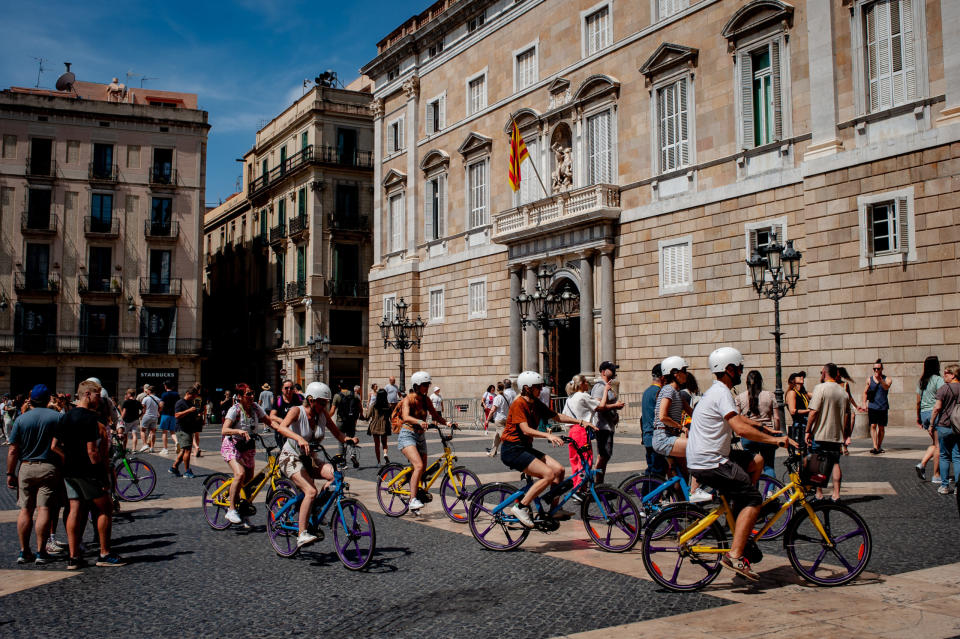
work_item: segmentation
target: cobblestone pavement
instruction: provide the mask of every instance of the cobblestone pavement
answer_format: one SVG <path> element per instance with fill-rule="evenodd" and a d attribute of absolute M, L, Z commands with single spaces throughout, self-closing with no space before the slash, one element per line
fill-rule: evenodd
<path fill-rule="evenodd" d="M 581 522 L 575 518 L 553 535 L 532 534 L 520 552 L 500 554 L 481 549 L 465 528 L 443 518 L 436 499 L 419 519 L 383 517 L 373 495 L 376 470 L 369 443 L 362 449 L 360 470 L 348 469 L 348 480 L 375 516 L 378 550 L 368 571 L 354 574 L 341 566 L 328 538 L 292 559 L 277 558 L 265 537 L 261 505 L 254 532 L 212 531 L 206 524 L 198 504 L 203 476 L 224 469 L 214 432 L 202 437 L 208 453 L 196 461 L 197 480 L 176 479 L 165 472 L 170 458 L 149 455 L 160 475 L 155 495 L 138 505 L 125 504 L 114 525 L 115 548 L 132 563 L 124 568 L 87 568 L 77 574 L 65 572 L 63 562 L 44 567 L 16 566 L 15 513 L 11 490 L 0 493 L 0 584 L 0 637 L 71 632 L 73 636 L 175 633 L 180 636 L 329 635 L 367 637 L 396 636 L 547 637 L 595 632 L 620 636 L 661 635 L 673 627 L 675 636 L 750 636 L 742 624 L 753 618 L 766 636 L 903 636 L 907 629 L 924 628 L 924 638 L 960 635 L 960 545 L 927 541 L 955 537 L 959 525 L 955 500 L 937 495 L 935 485 L 919 482 L 913 470 L 923 440 L 904 429 L 888 437 L 886 456 L 868 456 L 869 443 L 859 443 L 843 461 L 847 501 L 868 520 L 875 549 L 868 572 L 857 584 L 832 590 L 803 587 L 788 567 L 775 542 L 763 545 L 768 558 L 757 566 L 763 579 L 759 587 L 749 588 L 724 576 L 704 592 L 680 595 L 661 591 L 649 580 L 635 551 L 622 555 L 603 553 L 585 541 Z M 487 480 L 517 481 L 518 475 L 483 454 L 488 438 L 467 430 L 454 441 L 461 462 Z M 639 438 L 620 437 L 608 477 L 612 484 L 643 466 Z M 435 455 L 441 448 L 433 435 L 428 446 Z M 859 631 L 842 623 L 858 623 Z M 391 447 L 393 460 L 402 457 Z"/>

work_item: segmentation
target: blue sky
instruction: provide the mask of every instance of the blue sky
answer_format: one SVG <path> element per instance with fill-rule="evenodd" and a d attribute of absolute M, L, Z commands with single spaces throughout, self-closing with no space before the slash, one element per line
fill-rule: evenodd
<path fill-rule="evenodd" d="M 268 121 L 301 95 L 303 80 L 332 68 L 345 84 L 356 77 L 359 68 L 375 56 L 377 42 L 405 20 L 430 5 L 430 1 L 362 0 L 358 2 L 311 2 L 292 0 L 217 2 L 171 0 L 167 2 L 5 2 L 2 35 L 0 39 L 0 88 L 36 85 L 38 66 L 34 56 L 47 59 L 39 86 L 51 88 L 69 60 L 79 80 L 108 83 L 112 77 L 137 87 L 141 79 L 125 77 L 128 72 L 152 78 L 143 86 L 198 93 L 200 108 L 208 111 L 211 128 L 208 147 L 206 202 L 214 203 L 234 192 L 240 167 L 235 160 L 253 145 L 259 123 Z"/>

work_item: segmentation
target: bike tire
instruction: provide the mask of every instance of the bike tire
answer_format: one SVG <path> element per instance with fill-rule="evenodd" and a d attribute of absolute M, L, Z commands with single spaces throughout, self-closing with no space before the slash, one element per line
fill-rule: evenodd
<path fill-rule="evenodd" d="M 783 535 L 790 523 L 793 513 L 793 506 L 791 505 L 787 510 L 759 540 L 766 541 L 776 539 Z M 762 475 L 758 482 L 757 487 L 762 497 L 766 500 L 766 495 L 772 494 L 777 492 L 783 488 L 784 484 L 774 477 L 767 475 Z M 772 515 L 758 519 L 754 526 L 754 534 L 762 528 L 774 515 Z M 783 505 L 782 497 L 777 500 Z"/>
<path fill-rule="evenodd" d="M 819 502 L 810 505 L 826 531 L 829 538 L 834 547 L 830 548 L 815 528 L 805 508 L 797 508 L 784 537 L 784 547 L 792 567 L 806 581 L 823 586 L 836 586 L 848 583 L 861 574 L 869 562 L 872 552 L 872 536 L 864 519 L 849 506 L 827 502 Z M 831 556 L 835 563 L 824 563 Z"/>
<path fill-rule="evenodd" d="M 300 493 L 299 489 L 293 481 L 285 477 L 281 477 L 275 481 L 276 488 L 269 484 L 267 486 L 267 492 L 265 498 L 265 503 L 269 503 L 270 500 L 275 493 L 280 490 L 286 490 L 295 494 Z"/>
<path fill-rule="evenodd" d="M 483 486 L 473 494 L 468 513 L 468 525 L 472 535 L 482 546 L 495 551 L 507 551 L 519 547 L 529 535 L 530 529 L 523 526 L 514 517 L 503 512 L 495 514 L 491 511 L 509 496 L 517 491 L 517 487 L 504 483 L 491 483 Z"/>
<path fill-rule="evenodd" d="M 130 502 L 138 502 L 150 496 L 156 487 L 157 475 L 155 470 L 150 463 L 145 460 L 134 458 L 126 458 L 133 475 L 128 471 L 122 460 L 115 464 L 114 469 L 115 491 L 120 500 Z"/>
<path fill-rule="evenodd" d="M 266 529 L 268 540 L 278 555 L 282 557 L 293 557 L 299 550 L 297 543 L 298 509 L 291 507 L 278 518 L 278 514 L 289 501 L 296 499 L 296 494 L 285 490 L 277 490 L 267 503 L 266 514 Z M 292 526 L 294 530 L 283 527 L 281 525 Z"/>
<path fill-rule="evenodd" d="M 366 568 L 376 551 L 376 535 L 374 522 L 369 511 L 362 502 L 352 498 L 342 498 L 339 504 L 339 509 L 335 508 L 331 523 L 333 540 L 338 557 L 346 568 L 356 571 Z"/>
<path fill-rule="evenodd" d="M 628 476 L 618 487 L 632 497 L 640 509 L 643 527 L 646 528 L 647 523 L 667 505 L 675 502 L 671 489 L 665 490 L 654 498 L 650 499 L 649 495 L 666 481 L 658 477 L 638 473 Z"/>
<path fill-rule="evenodd" d="M 598 485 L 593 487 L 600 501 L 595 500 L 591 491 L 585 494 L 581 504 L 581 518 L 591 541 L 604 551 L 619 553 L 631 549 L 639 540 L 642 529 L 642 518 L 640 509 L 628 493 L 610 485 Z"/>
<path fill-rule="evenodd" d="M 232 482 L 233 476 L 223 473 L 217 473 L 210 476 L 205 482 L 202 497 L 202 506 L 206 521 L 215 530 L 224 530 L 232 524 L 226 520 L 227 505 L 215 502 L 212 496 L 220 487 L 226 483 Z M 224 489 L 217 498 L 218 501 L 223 501 L 228 489 Z"/>
<path fill-rule="evenodd" d="M 399 517 L 407 512 L 409 499 L 409 478 L 401 479 L 395 487 L 387 487 L 393 478 L 404 471 L 406 467 L 398 463 L 391 463 L 384 466 L 378 471 L 377 486 L 377 499 L 378 503 L 385 514 L 392 517 Z M 398 494 L 397 490 L 407 486 L 407 495 Z"/>
<path fill-rule="evenodd" d="M 653 518 L 645 530 L 641 547 L 641 553 L 644 566 L 651 578 L 666 589 L 679 592 L 694 591 L 705 587 L 711 583 L 721 571 L 720 554 L 707 554 L 697 557 L 682 551 L 676 543 L 678 532 L 690 528 L 707 515 L 703 511 L 689 504 L 680 504 L 664 510 Z M 721 548 L 726 548 L 726 535 L 717 522 L 714 522 L 694 540 Z M 669 533 L 661 538 L 655 538 L 652 532 L 662 528 L 668 529 Z M 669 575 L 665 575 L 661 566 L 667 567 L 673 564 L 673 570 Z M 684 563 L 688 566 L 685 570 Z"/>
<path fill-rule="evenodd" d="M 463 466 L 459 466 L 452 469 L 452 473 L 461 487 L 458 491 L 448 475 L 444 475 L 440 485 L 440 495 L 444 513 L 455 523 L 467 524 L 468 514 L 471 497 L 482 485 L 478 476 Z"/>

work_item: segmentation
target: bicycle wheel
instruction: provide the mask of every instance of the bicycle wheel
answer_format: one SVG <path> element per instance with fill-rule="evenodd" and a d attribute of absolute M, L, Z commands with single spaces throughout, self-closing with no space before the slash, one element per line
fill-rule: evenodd
<path fill-rule="evenodd" d="M 118 496 L 122 501 L 135 502 L 140 501 L 148 497 L 153 491 L 156 485 L 157 477 L 155 470 L 148 462 L 144 460 L 127 458 L 128 468 L 121 459 L 114 467 L 115 477 L 115 488 Z"/>
<path fill-rule="evenodd" d="M 295 494 L 284 490 L 277 490 L 267 503 L 266 524 L 267 535 L 271 545 L 279 556 L 290 557 L 297 553 L 299 549 L 297 545 L 298 527 L 298 509 L 296 505 L 292 505 L 284 510 L 285 507 L 296 499 Z"/>
<path fill-rule="evenodd" d="M 641 535 L 642 523 L 640 510 L 626 492 L 609 485 L 594 486 L 599 502 L 590 492 L 584 496 L 581 506 L 581 517 L 590 539 L 603 550 L 610 552 L 623 552 L 633 547 Z"/>
<path fill-rule="evenodd" d="M 275 480 L 276 489 L 268 483 L 267 487 L 267 491 L 264 502 L 269 503 L 273 495 L 280 490 L 285 490 L 294 494 L 298 494 L 300 490 L 293 481 L 285 477 Z"/>
<path fill-rule="evenodd" d="M 816 529 L 805 508 L 798 508 L 784 538 L 784 546 L 791 564 L 798 575 L 810 582 L 825 586 L 842 585 L 854 579 L 866 568 L 872 554 L 872 541 L 870 532 L 864 519 L 848 506 L 826 502 L 818 502 L 811 507 L 822 524 L 832 545 L 832 548 Z"/>
<path fill-rule="evenodd" d="M 648 496 L 664 483 L 663 479 L 649 475 L 639 474 L 629 475 L 618 487 L 632 497 L 640 509 L 642 527 L 646 526 L 647 522 L 660 512 L 664 506 L 674 501 L 673 491 L 669 489 L 663 491 L 653 498 Z"/>
<path fill-rule="evenodd" d="M 226 513 L 228 509 L 228 490 L 226 486 L 214 499 L 213 494 L 226 484 L 232 481 L 232 476 L 224 473 L 217 473 L 209 477 L 205 482 L 202 497 L 202 505 L 205 517 L 209 525 L 216 530 L 222 530 L 228 528 L 231 524 L 226 518 Z"/>
<path fill-rule="evenodd" d="M 493 512 L 494 508 L 519 489 L 504 483 L 493 483 L 482 486 L 473 494 L 468 513 L 468 525 L 475 539 L 486 548 L 498 551 L 506 551 L 520 546 L 529 535 L 530 529 L 525 528 L 512 514 L 508 514 L 506 509 L 498 513 Z"/>
<path fill-rule="evenodd" d="M 377 486 L 377 500 L 384 513 L 392 517 L 399 517 L 407 512 L 409 499 L 409 474 L 391 486 L 389 484 L 395 477 L 403 472 L 406 467 L 397 463 L 390 463 L 381 468 L 378 473 Z"/>
<path fill-rule="evenodd" d="M 706 516 L 703 512 L 686 504 L 682 504 L 664 510 L 653 518 L 645 530 L 642 545 L 642 558 L 644 566 L 652 579 L 665 588 L 675 591 L 691 591 L 705 587 L 714 580 L 721 570 L 720 553 L 693 554 L 687 549 L 693 545 L 726 548 L 726 534 L 716 522 L 712 524 L 683 547 L 678 546 L 679 532 L 690 528 Z M 657 540 L 652 533 L 665 528 L 670 533 Z"/>
<path fill-rule="evenodd" d="M 482 485 L 476 474 L 461 466 L 455 468 L 451 471 L 456 481 L 451 483 L 449 475 L 444 476 L 440 485 L 441 502 L 445 513 L 450 519 L 457 523 L 467 523 L 468 513 L 471 496 Z"/>
<path fill-rule="evenodd" d="M 793 511 L 792 504 L 787 510 L 759 540 L 771 540 L 780 537 L 786 530 L 792 517 Z M 776 478 L 766 475 L 762 475 L 758 482 L 757 487 L 763 500 L 782 489 L 784 485 Z M 754 533 L 760 530 L 773 516 L 773 513 L 766 517 L 759 517 L 754 526 Z M 778 500 L 778 504 L 782 505 L 785 501 L 783 495 Z"/>
<path fill-rule="evenodd" d="M 334 544 L 337 554 L 344 566 L 352 570 L 361 570 L 367 566 L 375 552 L 376 542 L 375 526 L 370 513 L 362 503 L 352 498 L 344 498 L 339 502 L 340 510 L 335 508 L 331 523 Z M 341 520 L 341 510 L 343 516 Z"/>

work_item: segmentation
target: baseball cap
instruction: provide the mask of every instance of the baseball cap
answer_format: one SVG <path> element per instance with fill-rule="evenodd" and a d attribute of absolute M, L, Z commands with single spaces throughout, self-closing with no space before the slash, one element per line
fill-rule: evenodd
<path fill-rule="evenodd" d="M 436 392 L 440 390 L 440 388 L 439 386 L 435 386 L 433 389 L 433 392 Z"/>
<path fill-rule="evenodd" d="M 50 389 L 44 384 L 36 384 L 30 392 L 30 399 L 33 401 L 48 401 L 50 397 L 51 393 Z"/>
<path fill-rule="evenodd" d="M 652 372 L 652 376 L 656 378 L 662 377 L 662 373 L 661 364 L 659 363 L 655 365 L 654 365 L 651 372 Z"/>
<path fill-rule="evenodd" d="M 601 372 L 608 369 L 611 370 L 615 370 L 620 367 L 609 361 L 603 361 L 599 367 L 599 371 Z"/>

